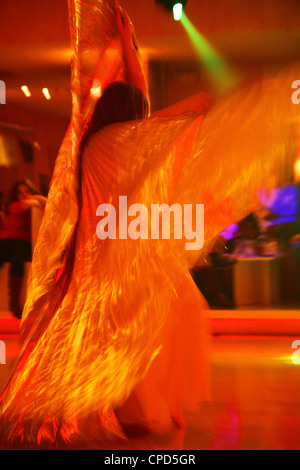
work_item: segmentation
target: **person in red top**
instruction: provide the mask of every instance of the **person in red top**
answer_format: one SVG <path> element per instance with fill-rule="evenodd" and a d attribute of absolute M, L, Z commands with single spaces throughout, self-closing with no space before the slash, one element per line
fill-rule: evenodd
<path fill-rule="evenodd" d="M 0 234 L 0 266 L 7 262 L 11 263 L 9 275 L 9 307 L 12 312 L 17 318 L 21 318 L 22 314 L 22 310 L 19 304 L 19 299 L 24 273 L 24 262 L 31 259 L 31 218 L 30 209 L 33 207 L 44 207 L 46 203 L 47 199 L 39 194 L 38 190 L 35 187 L 29 180 L 23 179 L 16 182 L 11 189 L 8 196 L 5 213 L 4 227 Z"/>

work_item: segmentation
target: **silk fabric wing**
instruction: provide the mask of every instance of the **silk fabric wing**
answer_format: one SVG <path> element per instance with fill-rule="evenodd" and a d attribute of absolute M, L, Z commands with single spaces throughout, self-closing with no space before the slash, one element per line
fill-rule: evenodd
<path fill-rule="evenodd" d="M 118 206 L 119 196 L 127 196 L 129 205 L 140 202 L 150 210 L 151 204 L 205 204 L 205 242 L 202 257 L 212 240 L 219 232 L 251 211 L 255 205 L 255 190 L 261 186 L 271 171 L 279 174 L 288 155 L 292 154 L 296 119 L 286 88 L 278 85 L 278 79 L 242 88 L 216 102 L 205 118 L 194 113 L 168 118 L 152 117 L 141 121 L 110 125 L 93 136 L 84 152 L 81 166 L 78 151 L 78 144 L 84 124 L 93 107 L 93 101 L 89 93 L 96 76 L 100 77 L 99 59 L 102 65 L 117 34 L 110 2 L 70 2 L 72 37 L 75 54 L 73 65 L 73 106 L 72 121 L 57 159 L 47 206 L 34 257 L 23 323 L 24 346 L 16 368 L 2 398 L 2 415 L 5 420 L 5 435 L 11 438 L 41 443 L 44 438 L 54 442 L 60 437 L 68 443 L 71 435 L 81 432 L 80 424 L 96 415 L 97 427 L 119 435 L 123 435 L 112 410 L 123 404 L 134 389 L 145 377 L 152 363 L 159 355 L 163 341 L 165 324 L 172 315 L 172 304 L 177 301 L 179 287 L 189 275 L 189 268 L 201 257 L 199 252 L 188 252 L 185 246 L 186 240 L 157 239 L 98 240 L 96 233 L 97 222 L 96 211 L 98 204 L 109 203 Z M 114 76 L 102 77 L 103 83 L 119 78 L 123 68 L 122 61 L 114 56 Z M 284 73 L 284 84 L 289 84 L 289 76 Z M 196 358 L 205 361 L 203 351 Z M 97 434 L 93 425 L 91 432 Z"/>

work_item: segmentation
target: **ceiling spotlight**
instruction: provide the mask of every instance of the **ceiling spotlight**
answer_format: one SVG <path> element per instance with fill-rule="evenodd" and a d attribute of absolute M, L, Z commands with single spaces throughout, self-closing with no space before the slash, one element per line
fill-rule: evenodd
<path fill-rule="evenodd" d="M 24 94 L 26 97 L 30 97 L 31 95 L 31 93 L 28 87 L 24 85 L 25 86 L 21 86 L 21 89 Z"/>
<path fill-rule="evenodd" d="M 187 3 L 187 0 L 180 0 L 182 1 L 174 0 L 156 0 L 156 2 L 161 4 L 167 9 L 170 11 L 173 11 L 173 16 L 175 21 L 177 21 L 181 19 L 183 14 L 183 9 Z"/>
<path fill-rule="evenodd" d="M 43 89 L 42 91 L 46 99 L 49 100 L 51 99 L 51 96 L 49 91 L 48 88 L 43 88 Z"/>
<path fill-rule="evenodd" d="M 176 3 L 173 7 L 173 12 L 174 20 L 177 21 L 181 19 L 182 17 L 183 11 L 183 7 L 182 3 Z"/>

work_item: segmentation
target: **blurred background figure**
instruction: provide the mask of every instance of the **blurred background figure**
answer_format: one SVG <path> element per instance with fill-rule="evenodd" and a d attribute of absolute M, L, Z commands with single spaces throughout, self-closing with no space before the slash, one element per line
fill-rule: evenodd
<path fill-rule="evenodd" d="M 282 259 L 282 286 L 284 297 L 293 300 L 300 300 L 300 205 L 300 188 L 299 184 L 290 184 L 283 187 L 276 188 L 271 192 L 261 191 L 261 198 L 262 208 L 259 214 L 266 240 L 272 240 L 276 241 L 280 252 L 285 255 Z"/>
<path fill-rule="evenodd" d="M 8 195 L 6 204 L 2 213 L 1 220 L 3 228 L 0 232 L 0 267 L 6 262 L 10 262 L 9 281 L 9 307 L 14 316 L 20 319 L 22 315 L 22 310 L 19 304 L 19 299 L 24 273 L 24 263 L 31 260 L 31 214 L 30 209 L 34 207 L 44 208 L 47 199 L 39 194 L 39 192 L 32 182 L 26 179 L 21 179 L 16 181 L 10 190 Z"/>

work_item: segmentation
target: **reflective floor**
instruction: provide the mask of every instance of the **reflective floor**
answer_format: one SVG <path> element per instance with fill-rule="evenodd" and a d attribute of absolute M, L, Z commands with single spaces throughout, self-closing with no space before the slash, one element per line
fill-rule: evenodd
<path fill-rule="evenodd" d="M 122 444 L 105 446 L 106 449 L 139 450 L 159 450 L 244 449 L 300 449 L 300 365 L 293 364 L 292 356 L 295 351 L 291 345 L 296 339 L 300 340 L 300 336 L 287 337 L 243 336 L 218 336 L 213 338 L 212 371 L 212 399 L 210 403 L 205 403 L 199 413 L 187 415 L 187 431 L 174 431 L 171 435 L 163 437 L 142 437 L 131 439 Z M 2 387 L 9 373 L 19 349 L 18 336 L 8 336 L 2 335 L 1 340 L 5 341 L 7 364 L 0 364 L 0 387 Z"/>

